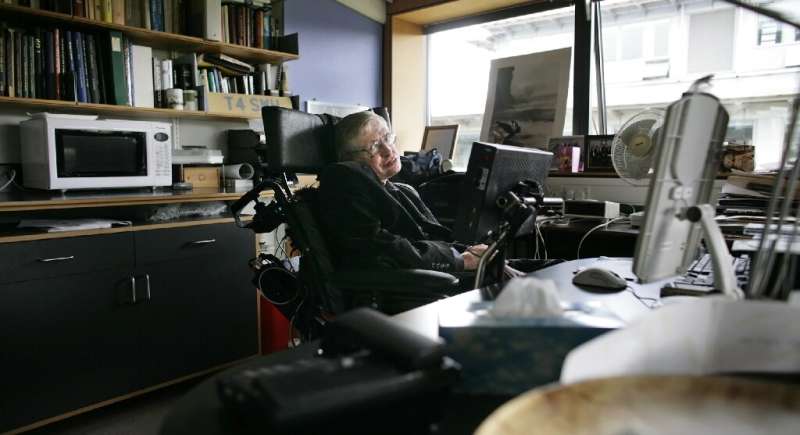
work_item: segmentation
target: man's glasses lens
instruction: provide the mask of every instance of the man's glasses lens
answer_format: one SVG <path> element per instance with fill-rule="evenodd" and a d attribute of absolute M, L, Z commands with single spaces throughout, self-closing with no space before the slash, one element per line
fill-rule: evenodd
<path fill-rule="evenodd" d="M 395 145 L 396 139 L 396 135 L 393 133 L 388 133 L 380 140 L 373 142 L 367 151 L 371 154 L 369 155 L 374 155 L 380 152 L 381 146 L 385 146 L 387 148 L 391 148 Z"/>

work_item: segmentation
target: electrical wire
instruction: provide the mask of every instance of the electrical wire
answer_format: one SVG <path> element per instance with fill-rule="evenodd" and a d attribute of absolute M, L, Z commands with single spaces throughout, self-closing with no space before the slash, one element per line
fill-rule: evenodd
<path fill-rule="evenodd" d="M 629 286 L 625 288 L 643 305 L 647 308 L 650 309 L 660 306 L 660 300 L 654 298 L 648 297 L 644 297 L 637 294 L 634 289 Z M 646 303 L 645 301 L 651 301 L 651 304 Z"/>
<path fill-rule="evenodd" d="M 618 221 L 629 218 L 626 216 L 619 216 L 619 217 L 609 220 L 598 225 L 594 227 L 587 231 L 581 239 L 579 243 L 577 248 L 576 259 L 580 259 L 580 253 L 582 245 L 589 235 L 595 231 L 603 227 L 607 228 L 611 224 Z"/>
<path fill-rule="evenodd" d="M 15 181 L 16 175 L 16 170 L 12 168 L 7 172 L 8 181 L 0 187 L 0 192 L 4 191 L 8 186 L 12 184 L 12 183 L 16 185 Z"/>

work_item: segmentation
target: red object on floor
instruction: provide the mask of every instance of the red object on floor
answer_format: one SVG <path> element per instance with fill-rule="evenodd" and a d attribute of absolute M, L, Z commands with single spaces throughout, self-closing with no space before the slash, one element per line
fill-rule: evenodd
<path fill-rule="evenodd" d="M 288 348 L 289 334 L 289 321 L 270 303 L 266 299 L 262 297 L 260 302 L 261 330 L 261 354 L 267 354 Z"/>

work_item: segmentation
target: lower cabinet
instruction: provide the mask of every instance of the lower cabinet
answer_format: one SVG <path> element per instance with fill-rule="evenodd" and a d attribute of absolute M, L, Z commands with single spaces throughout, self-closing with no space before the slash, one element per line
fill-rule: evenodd
<path fill-rule="evenodd" d="M 0 433 L 14 429 L 256 354 L 258 350 L 256 296 L 246 263 L 254 251 L 253 235 L 230 224 L 214 224 L 74 238 L 0 244 L 0 262 L 13 265 L 0 270 Z"/>

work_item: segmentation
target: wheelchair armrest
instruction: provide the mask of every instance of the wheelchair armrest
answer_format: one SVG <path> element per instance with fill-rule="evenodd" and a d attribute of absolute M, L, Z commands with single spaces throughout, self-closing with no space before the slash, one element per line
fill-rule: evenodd
<path fill-rule="evenodd" d="M 451 295 L 458 293 L 459 289 L 459 279 L 449 273 L 419 269 L 399 269 L 395 270 L 365 269 L 338 270 L 329 278 L 329 282 L 336 287 L 356 291 L 380 291 L 413 295 L 432 295 L 436 294 Z"/>

